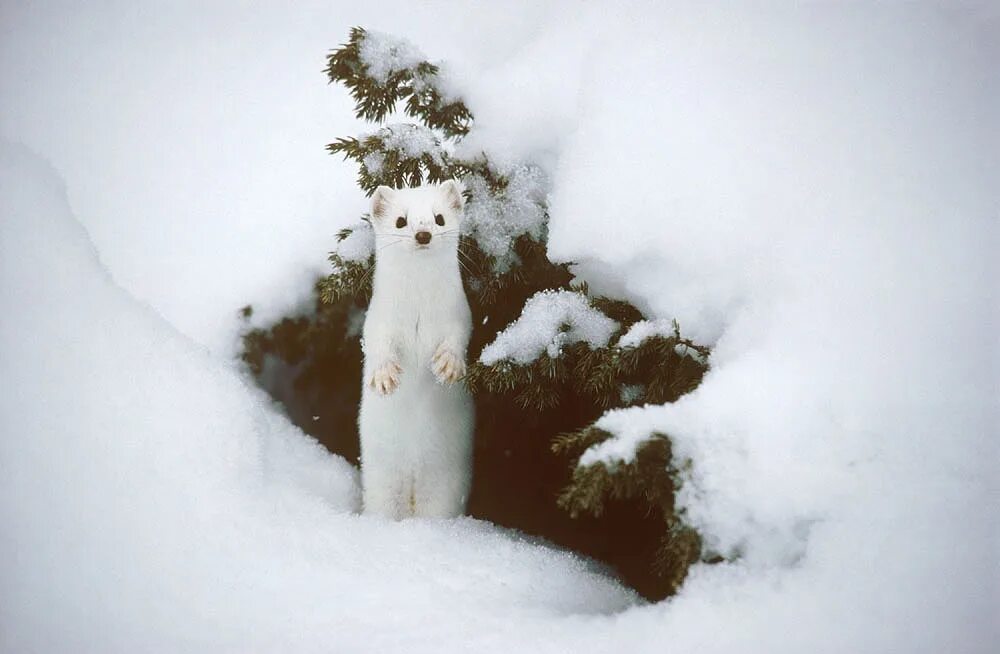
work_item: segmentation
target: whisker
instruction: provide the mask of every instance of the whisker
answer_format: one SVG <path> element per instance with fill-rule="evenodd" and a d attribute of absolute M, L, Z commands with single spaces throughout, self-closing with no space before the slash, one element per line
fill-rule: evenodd
<path fill-rule="evenodd" d="M 380 252 L 386 248 L 392 245 L 395 245 L 400 243 L 403 241 L 398 240 L 396 241 L 392 241 L 388 243 L 382 244 L 381 247 L 376 248 L 376 252 Z"/>
<path fill-rule="evenodd" d="M 461 269 L 466 272 L 468 276 L 473 276 L 473 274 L 466 264 L 461 261 L 463 260 L 459 259 L 457 261 Z"/>
<path fill-rule="evenodd" d="M 475 276 L 479 273 L 473 271 L 471 268 L 474 266 L 474 262 L 468 255 L 464 253 L 460 250 L 456 250 L 459 257 L 459 263 L 463 265 L 463 267 L 469 275 Z"/>
<path fill-rule="evenodd" d="M 375 264 L 372 264 L 368 271 L 362 279 L 360 285 L 363 286 L 371 279 L 372 279 L 375 268 Z"/>
<path fill-rule="evenodd" d="M 473 261 L 470 256 L 466 254 L 460 250 L 456 250 L 457 255 L 461 258 L 464 258 L 465 261 L 471 265 Z"/>

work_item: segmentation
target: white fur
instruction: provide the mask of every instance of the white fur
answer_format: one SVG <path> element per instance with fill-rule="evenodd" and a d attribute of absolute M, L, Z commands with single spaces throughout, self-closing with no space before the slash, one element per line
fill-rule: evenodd
<path fill-rule="evenodd" d="M 452 517 L 463 514 L 470 486 L 474 413 L 472 399 L 459 379 L 465 372 L 466 351 L 471 330 L 471 315 L 461 282 L 457 248 L 463 204 L 460 184 L 450 181 L 443 184 L 396 190 L 380 186 L 373 195 L 371 216 L 376 238 L 376 256 L 372 298 L 363 331 L 364 375 L 359 423 L 361 442 L 361 472 L 365 512 L 397 519 L 409 516 Z M 414 237 L 420 230 L 432 233 L 430 244 L 421 248 Z M 404 228 L 395 227 L 400 215 L 408 220 Z M 443 215 L 445 226 L 435 224 L 435 215 Z"/>

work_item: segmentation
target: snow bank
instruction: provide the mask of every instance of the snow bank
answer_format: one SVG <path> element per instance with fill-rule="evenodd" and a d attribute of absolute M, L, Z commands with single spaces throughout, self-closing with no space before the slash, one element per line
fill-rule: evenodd
<path fill-rule="evenodd" d="M 352 514 L 358 500 L 353 468 L 298 431 L 235 372 L 186 339 L 109 281 L 81 227 L 70 217 L 63 189 L 50 168 L 23 148 L 5 145 L 0 150 L 0 306 L 0 376 L 6 383 L 0 402 L 0 523 L 0 649 L 7 651 L 436 651 L 464 642 L 499 651 L 494 637 L 514 621 L 525 631 L 503 641 L 537 638 L 555 617 L 622 610 L 636 598 L 573 555 L 534 544 L 473 520 L 391 523 Z"/>
<path fill-rule="evenodd" d="M 473 81 L 469 105 L 478 120 L 474 146 L 553 163 L 548 253 L 557 260 L 580 262 L 577 269 L 596 291 L 624 295 L 666 324 L 676 318 L 684 335 L 714 345 L 711 370 L 700 389 L 670 407 L 637 407 L 609 413 L 597 423 L 616 437 L 589 450 L 582 464 L 629 459 L 652 431 L 671 434 L 678 463 L 690 462 L 689 477 L 678 499 L 710 550 L 737 558 L 732 565 L 699 568 L 671 604 L 630 612 L 621 619 L 622 650 L 649 648 L 653 632 L 676 651 L 985 651 L 997 639 L 991 616 L 997 598 L 996 485 L 997 390 L 995 316 L 997 274 L 988 243 L 997 243 L 995 193 L 997 89 L 990 62 L 998 56 L 996 12 L 925 7 L 757 7 L 751 11 L 636 4 L 610 15 L 598 8 L 542 21 L 536 39 L 495 70 L 497 77 Z"/>
<path fill-rule="evenodd" d="M 184 333 L 222 355 L 232 354 L 240 326 L 232 317 L 249 302 L 254 305 L 253 325 L 266 324 L 296 308 L 310 306 L 312 283 L 329 269 L 325 257 L 339 229 L 354 221 L 366 210 L 365 197 L 356 192 L 355 173 L 323 150 L 335 137 L 358 134 L 346 93 L 335 106 L 323 75 L 324 55 L 348 34 L 346 28 L 329 29 L 327 8 L 317 4 L 292 13 L 283 7 L 228 2 L 151 4 L 114 0 L 96 5 L 6 5 L 3 9 L 4 36 L 0 40 L 0 134 L 45 154 L 65 179 L 73 211 L 87 228 L 114 280 L 151 306 Z"/>
<path fill-rule="evenodd" d="M 660 317 L 678 320 L 684 335 L 715 343 L 712 368 L 701 387 L 672 406 L 632 408 L 609 413 L 596 424 L 617 436 L 587 451 L 583 464 L 627 459 L 652 431 L 670 434 L 678 461 L 692 464 L 678 501 L 711 550 L 739 559 L 731 566 L 698 569 L 679 597 L 662 610 L 661 632 L 678 651 L 986 651 L 995 637 L 997 524 L 995 443 L 997 438 L 995 335 L 990 333 L 996 280 L 988 244 L 996 239 L 996 191 L 984 172 L 998 167 L 987 143 L 998 131 L 984 88 L 990 88 L 988 31 L 970 15 L 926 8 L 854 10 L 815 8 L 736 15 L 709 10 L 671 16 L 668 22 L 623 20 L 608 29 L 578 93 L 580 108 L 555 172 L 550 225 L 550 254 L 614 276 L 612 283 Z M 725 626 L 726 635 L 706 636 L 707 621 Z"/>
<path fill-rule="evenodd" d="M 510 360 L 522 366 L 532 362 L 544 353 L 553 358 L 560 356 L 563 346 L 583 342 L 594 348 L 605 346 L 613 333 L 618 327 L 618 323 L 591 307 L 585 295 L 572 291 L 541 291 L 528 299 L 518 319 L 497 335 L 493 342 L 484 347 L 479 360 L 485 365 L 492 365 L 503 360 Z"/>

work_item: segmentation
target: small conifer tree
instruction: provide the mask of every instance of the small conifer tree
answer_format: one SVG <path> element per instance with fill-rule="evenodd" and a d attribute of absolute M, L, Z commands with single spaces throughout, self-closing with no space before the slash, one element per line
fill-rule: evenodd
<path fill-rule="evenodd" d="M 593 424 L 606 410 L 639 404 L 672 402 L 698 385 L 707 368 L 707 349 L 681 337 L 678 325 L 648 320 L 629 302 L 592 295 L 585 284 L 576 282 L 569 263 L 550 261 L 546 255 L 548 182 L 542 170 L 530 162 L 499 166 L 485 153 L 460 157 L 460 141 L 475 127 L 472 113 L 444 81 L 441 70 L 406 41 L 354 27 L 347 42 L 328 56 L 327 76 L 351 91 L 357 116 L 379 126 L 373 133 L 335 140 L 327 149 L 358 164 L 358 186 L 369 195 L 380 185 L 399 187 L 458 178 L 464 182 L 467 198 L 459 255 L 473 320 L 466 383 L 477 401 L 475 462 L 471 514 L 544 537 L 612 564 L 637 590 L 654 599 L 676 592 L 690 564 L 701 557 L 700 539 L 677 512 L 673 498 L 685 468 L 672 457 L 669 437 L 652 433 L 629 463 L 579 465 L 580 454 L 611 436 Z M 314 315 L 287 318 L 266 329 L 251 329 L 245 334 L 243 358 L 265 388 L 287 405 L 291 418 L 337 453 L 357 458 L 356 416 L 361 386 L 360 329 L 371 292 L 374 238 L 366 215 L 357 224 L 340 232 L 329 258 L 333 272 L 317 283 Z M 385 124 L 399 109 L 416 122 Z"/>

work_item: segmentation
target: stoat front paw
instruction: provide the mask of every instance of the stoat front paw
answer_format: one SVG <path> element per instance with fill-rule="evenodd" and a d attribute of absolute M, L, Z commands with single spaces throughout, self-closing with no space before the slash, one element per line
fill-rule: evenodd
<path fill-rule="evenodd" d="M 402 369 L 396 361 L 392 360 L 388 360 L 377 366 L 368 380 L 368 386 L 377 393 L 384 396 L 393 393 L 399 385 Z"/>
<path fill-rule="evenodd" d="M 440 345 L 431 361 L 431 368 L 436 377 L 440 382 L 449 384 L 457 382 L 465 373 L 466 368 L 464 359 L 458 355 L 452 350 L 444 345 Z"/>

